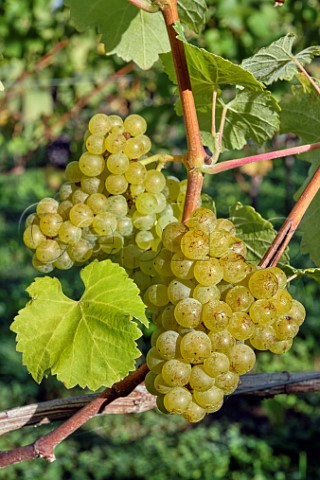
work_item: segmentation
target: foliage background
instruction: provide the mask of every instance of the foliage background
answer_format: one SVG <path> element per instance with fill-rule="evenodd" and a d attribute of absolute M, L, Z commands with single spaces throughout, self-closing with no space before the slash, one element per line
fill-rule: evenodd
<path fill-rule="evenodd" d="M 178 153 L 185 148 L 183 126 L 172 110 L 173 91 L 159 65 L 147 73 L 135 68 L 99 90 L 104 81 L 123 65 L 119 59 L 106 57 L 94 31 L 78 34 L 68 20 L 68 12 L 59 0 L 48 2 L 44 0 L 4 0 L 0 7 L 0 28 L 1 78 L 6 90 L 0 93 L 0 308 L 1 323 L 0 374 L 0 410 L 79 393 L 79 389 L 68 392 L 52 377 L 36 386 L 21 364 L 20 355 L 15 352 L 14 335 L 8 330 L 13 317 L 27 300 L 25 289 L 35 276 L 28 253 L 22 244 L 23 215 L 42 197 L 55 195 L 62 181 L 64 164 L 79 154 L 88 118 L 95 112 L 118 113 L 124 116 L 131 110 L 147 117 L 155 151 L 163 150 Z M 283 479 L 302 480 L 320 477 L 319 441 L 317 429 L 320 418 L 318 394 L 281 396 L 263 401 L 253 398 L 230 398 L 220 413 L 208 416 L 200 425 L 191 426 L 179 418 L 163 416 L 155 412 L 133 415 L 100 417 L 92 420 L 56 450 L 58 461 L 50 465 L 41 460 L 9 467 L 0 472 L 0 479 L 33 478 L 64 479 L 141 479 L 164 480 L 169 478 L 246 480 Z M 209 0 L 208 22 L 200 41 L 201 46 L 237 62 L 290 31 L 298 34 L 301 49 L 320 42 L 320 5 L 318 0 L 289 1 L 284 8 L 274 9 L 272 0 Z M 237 201 L 254 204 L 265 218 L 272 219 L 277 227 L 293 205 L 293 195 L 306 177 L 308 163 L 294 158 L 275 161 L 272 170 L 237 171 L 206 179 L 204 190 L 214 196 L 220 216 L 228 216 L 228 207 Z M 292 284 L 291 293 L 307 307 L 308 317 L 291 351 L 282 357 L 260 353 L 256 371 L 305 371 L 319 369 L 318 313 L 320 309 L 319 285 L 310 281 L 298 280 Z M 10 433 L 0 439 L 0 450 L 27 443 L 53 427 L 39 427 Z M 77 298 L 80 292 L 77 271 L 63 273 L 62 280 L 66 293 Z M 298 267 L 311 266 L 309 259 L 298 256 L 299 232 L 291 248 L 292 263 Z M 93 94 L 83 108 L 65 122 L 63 115 L 88 93 Z M 67 45 L 50 58 L 45 68 L 39 68 L 39 60 L 64 38 Z M 278 148 L 292 142 L 291 138 L 277 137 L 268 148 Z M 179 167 L 173 165 L 170 172 L 182 178 L 184 174 Z M 312 73 L 319 78 L 320 65 L 315 62 Z M 143 348 L 147 349 L 150 332 L 146 332 Z M 276 93 L 279 97 L 286 88 L 283 84 Z"/>

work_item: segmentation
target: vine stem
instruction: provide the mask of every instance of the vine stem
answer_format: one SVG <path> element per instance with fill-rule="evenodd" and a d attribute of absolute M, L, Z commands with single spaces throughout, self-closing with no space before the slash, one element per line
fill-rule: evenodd
<path fill-rule="evenodd" d="M 200 170 L 208 156 L 205 151 L 201 141 L 199 127 L 187 64 L 183 42 L 178 40 L 174 25 L 179 19 L 177 5 L 177 0 L 167 0 L 159 3 L 164 19 L 169 38 L 178 85 L 183 112 L 187 142 L 187 153 L 185 163 L 188 178 L 186 198 L 182 221 L 187 223 L 189 216 L 198 206 L 198 201 L 200 197 L 203 181 L 203 176 Z"/>
<path fill-rule="evenodd" d="M 295 60 L 297 65 L 300 70 L 305 76 L 318 94 L 320 95 L 320 88 L 302 65 L 296 58 Z"/>
<path fill-rule="evenodd" d="M 259 265 L 263 268 L 276 265 L 290 241 L 298 226 L 304 214 L 318 191 L 320 187 L 320 167 L 317 169 L 292 210 L 283 224 L 272 244 L 260 262 Z"/>
<path fill-rule="evenodd" d="M 31 444 L 8 451 L 0 452 L 0 468 L 16 463 L 36 458 L 43 458 L 50 462 L 55 461 L 54 448 L 58 445 L 80 427 L 103 409 L 107 405 L 119 397 L 123 397 L 129 395 L 144 379 L 149 370 L 145 363 L 135 371 L 119 382 L 113 385 L 113 387 L 105 389 L 99 396 L 95 398 L 88 404 L 79 410 L 61 425 L 47 435 L 41 437 Z"/>
<path fill-rule="evenodd" d="M 226 161 L 213 165 L 204 165 L 202 169 L 203 173 L 210 174 L 215 174 L 230 170 L 251 163 L 262 161 L 275 159 L 287 156 L 296 155 L 319 149 L 320 149 L 320 143 L 314 143 L 316 144 L 311 144 L 289 148 L 271 152 L 245 157 L 239 159 L 235 159 Z"/>

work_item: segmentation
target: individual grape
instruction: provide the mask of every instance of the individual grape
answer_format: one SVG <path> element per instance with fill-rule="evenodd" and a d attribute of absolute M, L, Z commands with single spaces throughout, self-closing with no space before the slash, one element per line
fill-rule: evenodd
<path fill-rule="evenodd" d="M 74 263 L 72 259 L 70 257 L 67 251 L 68 250 L 64 250 L 58 258 L 53 262 L 53 266 L 61 270 L 66 270 L 70 269 L 73 265 Z"/>
<path fill-rule="evenodd" d="M 194 276 L 193 272 L 194 268 L 194 261 L 186 258 L 183 254 L 182 252 L 178 252 L 174 253 L 171 259 L 170 265 L 172 273 L 178 278 L 181 279 L 185 280 L 192 279 Z"/>
<path fill-rule="evenodd" d="M 122 175 L 110 174 L 106 179 L 105 183 L 105 187 L 108 192 L 113 195 L 119 195 L 125 192 L 127 192 L 126 191 L 128 187 L 128 183 L 124 175 Z"/>
<path fill-rule="evenodd" d="M 276 301 L 278 305 L 279 315 L 283 315 L 288 313 L 290 309 L 292 304 L 292 297 L 289 292 L 285 289 L 281 288 L 279 288 L 275 295 L 271 298 Z"/>
<path fill-rule="evenodd" d="M 158 307 L 162 307 L 168 304 L 169 301 L 167 291 L 167 286 L 162 284 L 156 284 L 149 286 L 145 293 L 145 297 L 144 298 L 148 300 L 147 304 L 150 303 L 154 306 Z"/>
<path fill-rule="evenodd" d="M 162 370 L 162 376 L 165 382 L 169 385 L 173 387 L 181 387 L 186 385 L 189 381 L 191 370 L 191 365 L 188 363 L 180 359 L 170 359 L 164 363 Z"/>
<path fill-rule="evenodd" d="M 46 239 L 37 246 L 35 254 L 37 259 L 42 263 L 51 263 L 55 261 L 60 255 L 61 253 L 61 249 L 57 241 L 50 239 Z"/>
<path fill-rule="evenodd" d="M 273 327 L 271 326 L 267 326 L 263 327 L 256 327 L 253 335 L 250 339 L 250 344 L 251 342 L 252 347 L 258 350 L 268 350 L 273 343 L 278 340 L 277 339 L 275 331 Z"/>
<path fill-rule="evenodd" d="M 228 330 L 236 340 L 246 340 L 251 337 L 255 330 L 255 325 L 250 317 L 247 313 L 238 311 L 233 313 L 231 317 L 227 328 Z"/>
<path fill-rule="evenodd" d="M 154 236 L 151 231 L 147 230 L 141 230 L 136 234 L 135 238 L 135 242 L 138 247 L 143 250 L 149 250 L 152 246 L 153 243 L 155 239 Z"/>
<path fill-rule="evenodd" d="M 80 203 L 85 203 L 87 200 L 89 196 L 90 195 L 80 189 L 76 188 L 74 191 L 71 198 L 73 205 Z"/>
<path fill-rule="evenodd" d="M 217 411 L 222 407 L 224 395 L 222 390 L 214 385 L 209 389 L 205 391 L 200 391 L 194 390 L 194 399 L 197 404 L 203 408 L 209 413 L 212 413 Z"/>
<path fill-rule="evenodd" d="M 35 269 L 41 273 L 47 274 L 52 272 L 54 269 L 54 267 L 52 263 L 43 263 L 38 260 L 35 254 L 34 255 L 32 259 L 32 264 Z"/>
<path fill-rule="evenodd" d="M 142 134 L 144 134 L 147 129 L 147 123 L 143 117 L 137 114 L 131 114 L 124 119 L 123 125 L 126 131 L 130 133 L 130 135 L 135 136 Z"/>
<path fill-rule="evenodd" d="M 114 195 L 107 198 L 107 210 L 110 214 L 111 213 L 117 217 L 121 217 L 126 215 L 128 211 L 128 205 L 125 197 L 121 195 Z"/>
<path fill-rule="evenodd" d="M 258 299 L 269 298 L 276 294 L 279 287 L 279 284 L 276 276 L 267 267 L 266 269 L 262 269 L 255 272 L 250 276 L 248 285 L 251 293 L 254 297 Z"/>
<path fill-rule="evenodd" d="M 164 395 L 159 393 L 158 392 L 156 399 L 156 406 L 159 412 L 160 412 L 163 414 L 168 415 L 169 413 L 167 409 L 165 408 L 164 403 Z"/>
<path fill-rule="evenodd" d="M 180 327 L 176 320 L 175 321 L 174 310 L 175 306 L 170 303 L 162 310 L 161 318 L 161 322 L 162 326 L 165 330 L 173 330 L 178 331 L 179 327 Z"/>
<path fill-rule="evenodd" d="M 182 223 L 178 222 L 174 222 L 167 225 L 164 229 L 162 235 L 162 240 L 164 247 L 173 252 L 180 252 L 180 248 L 181 240 L 183 236 L 188 230 L 186 226 Z"/>
<path fill-rule="evenodd" d="M 84 175 L 81 178 L 80 185 L 83 192 L 88 194 L 89 195 L 97 193 L 102 193 L 102 192 L 104 188 L 105 181 L 105 177 L 104 173 L 103 173 L 98 176 L 91 177 Z"/>
<path fill-rule="evenodd" d="M 210 232 L 209 239 L 209 255 L 213 257 L 219 258 L 229 253 L 229 247 L 231 236 L 227 231 L 223 230 L 215 230 Z"/>
<path fill-rule="evenodd" d="M 163 359 L 168 360 L 176 357 L 179 348 L 180 340 L 180 336 L 178 332 L 169 330 L 162 333 L 158 338 L 156 342 L 156 348 L 159 353 Z"/>
<path fill-rule="evenodd" d="M 37 214 L 36 213 L 32 213 L 28 215 L 25 221 L 25 228 L 27 228 L 29 226 L 35 225 L 39 225 L 39 218 Z"/>
<path fill-rule="evenodd" d="M 145 192 L 145 188 L 143 183 L 139 184 L 135 184 L 137 185 L 131 184 L 129 189 L 131 197 L 132 197 L 134 201 L 135 196 L 136 197 L 140 194 L 144 192 Z"/>
<path fill-rule="evenodd" d="M 278 340 L 286 340 L 294 338 L 297 334 L 299 330 L 299 326 L 298 325 L 294 320 L 293 318 L 288 315 L 283 315 L 276 320 L 273 326 Z"/>
<path fill-rule="evenodd" d="M 306 313 L 304 306 L 299 302 L 298 301 L 293 299 L 292 302 L 291 307 L 287 315 L 291 317 L 295 322 L 298 326 L 301 326 L 305 319 Z"/>
<path fill-rule="evenodd" d="M 121 251 L 123 247 L 124 243 L 123 237 L 116 231 L 111 234 L 106 236 L 99 237 L 99 243 L 103 252 L 107 253 L 108 254 L 115 254 Z"/>
<path fill-rule="evenodd" d="M 123 149 L 123 153 L 131 160 L 132 159 L 137 159 L 144 155 L 145 151 L 145 146 L 143 141 L 141 141 L 140 136 L 136 136 L 138 137 L 133 137 L 128 139 Z"/>
<path fill-rule="evenodd" d="M 277 354 L 283 354 L 290 350 L 291 347 L 293 342 L 293 339 L 289 339 L 285 340 L 281 340 L 273 342 L 270 346 L 269 349 L 272 353 Z"/>
<path fill-rule="evenodd" d="M 268 271 L 274 274 L 276 277 L 278 281 L 278 285 L 280 289 L 284 289 L 286 287 L 287 283 L 287 279 L 286 275 L 283 270 L 282 270 L 278 267 L 268 267 Z"/>
<path fill-rule="evenodd" d="M 184 413 L 186 411 L 192 400 L 192 396 L 190 392 L 184 387 L 174 387 L 165 395 L 164 400 L 164 405 L 167 411 L 171 413 L 180 414 Z"/>
<path fill-rule="evenodd" d="M 164 212 L 161 212 L 161 214 L 157 219 L 157 221 L 155 225 L 156 232 L 160 239 L 161 238 L 163 237 L 163 232 L 167 225 L 171 223 L 178 223 L 178 218 L 171 215 L 173 214 L 166 214 L 164 209 Z"/>
<path fill-rule="evenodd" d="M 145 215 L 153 214 L 157 213 L 158 206 L 158 202 L 156 197 L 155 194 L 153 194 L 146 192 L 144 192 L 137 196 L 135 205 L 137 210 L 140 214 Z"/>
<path fill-rule="evenodd" d="M 183 413 L 183 417 L 188 421 L 191 423 L 195 423 L 199 422 L 204 418 L 206 414 L 206 410 L 199 406 L 196 402 L 192 401 L 191 402 Z"/>
<path fill-rule="evenodd" d="M 182 357 L 187 361 L 193 364 L 203 363 L 204 360 L 210 356 L 211 350 L 211 343 L 209 337 L 204 332 L 195 330 L 187 333 L 182 337 L 180 344 L 180 349 Z"/>
<path fill-rule="evenodd" d="M 93 248 L 91 243 L 84 239 L 80 239 L 77 243 L 70 245 L 67 250 L 70 257 L 74 262 L 83 263 L 90 259 L 92 255 Z"/>
<path fill-rule="evenodd" d="M 69 244 L 73 244 L 78 242 L 81 238 L 82 233 L 82 229 L 81 228 L 76 226 L 69 221 L 66 221 L 61 224 L 61 226 L 59 230 L 59 239 L 64 243 Z"/>
<path fill-rule="evenodd" d="M 186 298 L 179 301 L 176 305 L 174 311 L 175 318 L 178 324 L 186 328 L 196 328 L 201 321 L 201 316 L 202 304 L 198 301 L 192 298 Z"/>
<path fill-rule="evenodd" d="M 132 244 L 129 244 L 125 246 L 121 252 L 121 257 L 120 264 L 126 269 L 136 269 L 139 267 L 138 258 L 141 256 L 142 252 L 136 245 Z"/>
<path fill-rule="evenodd" d="M 169 250 L 162 248 L 157 254 L 154 260 L 154 267 L 157 273 L 163 277 L 164 277 L 168 278 L 173 276 L 170 265 L 172 254 Z"/>
<path fill-rule="evenodd" d="M 223 272 L 220 262 L 217 258 L 208 257 L 205 259 L 196 261 L 194 267 L 194 276 L 198 283 L 204 286 L 210 286 L 218 284 L 222 280 Z"/>
<path fill-rule="evenodd" d="M 165 394 L 171 391 L 173 387 L 169 386 L 164 380 L 161 374 L 158 374 L 155 379 L 154 382 L 154 386 L 158 393 L 159 392 L 161 394 Z"/>
<path fill-rule="evenodd" d="M 86 140 L 86 147 L 89 153 L 95 155 L 99 155 L 104 153 L 105 151 L 105 146 L 104 142 L 105 138 L 104 135 L 96 134 L 92 134 L 91 136 L 90 134 Z"/>
<path fill-rule="evenodd" d="M 40 228 L 44 235 L 48 237 L 54 237 L 58 235 L 58 233 L 63 221 L 62 217 L 59 214 L 55 213 L 47 213 L 49 214 L 45 214 L 40 217 Z"/>
<path fill-rule="evenodd" d="M 238 386 L 239 382 L 239 375 L 231 371 L 228 371 L 228 372 L 217 375 L 215 379 L 215 386 L 219 388 L 223 391 L 224 395 L 229 395 L 235 391 Z"/>
<path fill-rule="evenodd" d="M 151 141 L 149 137 L 143 134 L 136 137 L 134 138 L 139 139 L 139 141 L 143 147 L 143 155 L 145 155 L 150 151 L 151 147 L 152 146 Z"/>
<path fill-rule="evenodd" d="M 109 133 L 105 140 L 105 146 L 106 150 L 112 154 L 122 152 L 125 147 L 126 143 L 126 139 L 124 135 L 114 132 L 116 133 Z"/>
<path fill-rule="evenodd" d="M 110 119 L 111 118 L 106 115 L 102 113 L 98 113 L 93 116 L 90 120 L 88 126 L 89 130 L 92 134 L 96 134 L 105 135 L 110 129 L 112 125 L 112 123 Z"/>
<path fill-rule="evenodd" d="M 205 304 L 211 301 L 219 301 L 220 299 L 220 291 L 218 287 L 214 285 L 215 286 L 204 286 L 199 284 L 194 287 L 192 296 L 202 304 Z"/>
<path fill-rule="evenodd" d="M 59 205 L 57 213 L 61 216 L 63 220 L 68 220 L 69 218 L 69 213 L 72 207 L 73 207 L 73 203 L 69 200 L 62 201 Z"/>
<path fill-rule="evenodd" d="M 123 126 L 123 122 L 122 118 L 118 115 L 110 115 L 108 116 L 111 126 L 111 128 L 117 127 L 121 127 Z"/>
<path fill-rule="evenodd" d="M 164 188 L 166 184 L 166 179 L 162 172 L 152 169 L 153 170 L 148 170 L 144 181 L 145 188 L 147 192 L 152 193 L 161 193 Z"/>
<path fill-rule="evenodd" d="M 187 232 L 183 236 L 181 240 L 181 249 L 183 254 L 188 258 L 194 260 L 200 260 L 204 258 L 208 255 L 209 251 L 209 238 L 207 234 L 201 230 L 191 230 Z"/>
<path fill-rule="evenodd" d="M 125 173 L 125 176 L 129 184 L 136 185 L 143 184 L 146 176 L 147 175 L 147 171 L 145 166 L 139 162 L 131 161 L 127 170 Z"/>
<path fill-rule="evenodd" d="M 223 218 L 219 218 L 218 220 L 217 218 L 216 229 L 217 230 L 224 231 L 229 233 L 232 236 L 236 234 L 236 228 L 233 222 L 227 219 Z"/>
<path fill-rule="evenodd" d="M 37 215 L 40 216 L 44 214 L 52 213 L 56 213 L 58 209 L 59 203 L 58 201 L 52 198 L 47 198 L 47 197 L 40 200 L 41 201 L 37 204 L 36 211 Z"/>
<path fill-rule="evenodd" d="M 92 211 L 89 206 L 88 206 L 84 204 L 80 203 L 73 206 L 70 211 L 69 218 L 70 216 L 70 221 L 76 226 L 82 228 L 90 226 L 93 221 L 94 217 L 94 215 Z"/>
<path fill-rule="evenodd" d="M 82 177 L 83 173 L 80 168 L 79 162 L 77 161 L 72 161 L 66 165 L 65 172 L 65 176 L 68 181 L 72 183 L 75 183 L 80 182 Z M 47 212 L 45 213 L 50 213 L 48 212 Z"/>
<path fill-rule="evenodd" d="M 125 237 L 129 237 L 132 235 L 133 231 L 133 225 L 132 221 L 130 217 L 119 217 L 117 220 L 117 231 L 121 236 Z"/>
<path fill-rule="evenodd" d="M 244 242 L 240 239 L 236 237 L 231 236 L 229 237 L 228 246 L 228 251 L 231 252 L 241 255 L 245 258 L 247 255 L 247 248 Z"/>
<path fill-rule="evenodd" d="M 108 236 L 113 235 L 116 230 L 117 226 L 117 218 L 113 214 L 108 212 L 107 210 L 96 215 L 93 219 L 92 223 L 92 227 L 97 235 Z"/>
<path fill-rule="evenodd" d="M 229 354 L 230 350 L 235 346 L 236 342 L 236 341 L 232 334 L 227 330 L 220 330 L 222 331 L 215 332 L 209 331 L 208 336 L 211 342 L 212 347 L 212 351 L 214 351 L 222 353 Z"/>
<path fill-rule="evenodd" d="M 82 238 L 86 240 L 90 243 L 91 243 L 93 247 L 96 246 L 96 245 L 98 238 L 96 233 L 91 229 L 87 227 L 80 230 L 82 230 Z"/>
<path fill-rule="evenodd" d="M 176 304 L 181 300 L 187 298 L 191 296 L 194 285 L 190 280 L 184 280 L 175 278 L 169 283 L 168 288 L 168 295 L 169 299 L 172 304 Z"/>
<path fill-rule="evenodd" d="M 40 229 L 41 228 L 37 225 L 29 225 L 25 230 L 23 236 L 23 241 L 26 246 L 31 249 L 36 249 L 40 243 L 46 240 L 46 237 Z"/>
<path fill-rule="evenodd" d="M 193 230 L 201 230 L 209 235 L 216 227 L 217 219 L 215 214 L 213 211 L 206 208 L 197 208 L 191 215 L 189 219 L 188 224 L 189 228 Z"/>
<path fill-rule="evenodd" d="M 240 311 L 247 312 L 254 301 L 254 298 L 246 287 L 239 285 L 228 290 L 225 297 L 225 302 L 230 306 L 233 311 Z"/>
<path fill-rule="evenodd" d="M 251 370 L 254 366 L 256 361 L 256 357 L 254 352 L 252 348 L 245 344 L 237 344 L 231 349 L 229 354 L 230 364 L 230 369 L 235 373 L 241 375 L 246 373 Z"/>
<path fill-rule="evenodd" d="M 164 329 L 163 329 L 160 324 L 157 329 L 154 330 L 150 338 L 150 343 L 152 347 L 156 347 L 156 343 L 159 337 L 163 332 L 164 334 Z"/>
<path fill-rule="evenodd" d="M 93 193 L 87 198 L 86 203 L 90 208 L 94 214 L 98 214 L 104 212 L 106 212 L 108 203 L 107 202 L 107 197 L 101 193 Z"/>
<path fill-rule="evenodd" d="M 249 268 L 247 263 L 245 259 L 242 255 L 234 253 L 229 253 L 221 258 L 220 262 L 223 269 L 223 280 L 230 283 L 237 283 L 244 279 L 248 273 Z"/>
<path fill-rule="evenodd" d="M 155 224 L 156 222 L 156 214 L 152 213 L 153 214 L 141 214 L 140 212 L 136 211 L 133 214 L 132 219 L 134 227 L 139 230 L 151 230 Z"/>
<path fill-rule="evenodd" d="M 159 393 L 155 387 L 154 384 L 157 374 L 151 371 L 147 373 L 147 374 L 144 381 L 145 385 L 146 388 L 148 392 L 155 396 L 159 395 Z"/>
<path fill-rule="evenodd" d="M 275 320 L 280 316 L 281 312 L 281 305 L 276 299 L 270 298 L 272 299 L 264 299 L 256 300 L 251 306 L 249 312 L 251 318 L 256 325 L 261 327 L 269 325 L 272 325 Z"/>
<path fill-rule="evenodd" d="M 120 152 L 115 154 L 111 154 L 107 159 L 107 167 L 109 171 L 113 174 L 117 174 L 118 175 L 123 174 L 128 170 L 130 163 L 130 162 L 127 156 L 123 153 Z"/>
<path fill-rule="evenodd" d="M 180 189 L 180 180 L 177 178 L 173 176 L 169 176 L 167 177 L 166 178 L 166 189 L 165 187 L 166 196 L 168 203 L 172 203 L 175 202 L 178 196 Z"/>
<path fill-rule="evenodd" d="M 230 365 L 229 359 L 227 355 L 223 353 L 219 352 L 212 352 L 210 356 L 206 359 L 204 361 L 203 366 L 204 370 L 209 376 L 214 378 L 218 375 L 223 374 L 229 371 Z"/>
<path fill-rule="evenodd" d="M 192 368 L 190 375 L 189 382 L 191 388 L 195 390 L 202 391 L 208 390 L 210 388 L 214 385 L 215 381 L 213 377 L 209 375 L 208 374 L 205 370 L 203 365 L 194 365 Z"/>
<path fill-rule="evenodd" d="M 73 191 L 73 184 L 72 184 L 69 182 L 65 182 L 60 186 L 59 193 L 60 200 L 63 201 L 70 199 L 71 196 Z M 53 213 L 58 210 L 54 210 L 53 212 L 41 212 L 44 213 Z M 55 200 L 56 203 L 58 203 L 57 201 Z M 58 207 L 59 203 L 57 206 L 57 209 Z M 42 202 L 44 200 L 43 198 Z"/>
<path fill-rule="evenodd" d="M 211 331 L 215 333 L 226 329 L 233 312 L 229 305 L 222 301 L 211 300 L 203 306 L 202 313 L 202 321 L 205 326 Z"/>
<path fill-rule="evenodd" d="M 156 257 L 156 253 L 152 251 L 148 251 L 141 253 L 138 260 L 138 264 L 141 270 L 141 271 L 150 276 L 154 277 L 158 274 L 157 273 L 154 266 L 154 261 Z"/>
<path fill-rule="evenodd" d="M 146 362 L 148 367 L 152 372 L 156 374 L 160 374 L 162 370 L 163 364 L 164 366 L 165 361 L 159 354 L 156 348 L 157 347 L 151 347 L 151 348 L 148 352 L 146 358 Z"/>
<path fill-rule="evenodd" d="M 80 177 L 77 181 L 81 181 L 82 177 L 82 174 L 86 175 L 88 177 L 95 177 L 101 174 L 105 167 L 105 161 L 102 155 L 92 154 L 88 152 L 84 152 L 81 156 L 79 160 L 79 168 L 82 173 Z"/>

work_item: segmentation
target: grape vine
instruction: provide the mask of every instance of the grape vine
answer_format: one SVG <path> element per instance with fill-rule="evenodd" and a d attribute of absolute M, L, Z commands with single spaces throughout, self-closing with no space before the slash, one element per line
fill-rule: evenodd
<path fill-rule="evenodd" d="M 256 351 L 267 350 L 277 355 L 288 351 L 306 316 L 305 308 L 286 289 L 292 266 L 278 263 L 305 212 L 318 192 L 320 170 L 316 163 L 311 168 L 310 181 L 278 234 L 266 224 L 262 229 L 272 246 L 254 262 L 248 259 L 247 232 L 230 219 L 217 217 L 214 208 L 203 207 L 201 195 L 204 176 L 258 161 L 313 151 L 320 148 L 319 135 L 315 126 L 306 134 L 300 124 L 301 117 L 314 118 L 320 112 L 319 85 L 303 67 L 320 55 L 320 47 L 310 47 L 295 55 L 291 52 L 295 37 L 290 34 L 262 50 L 239 66 L 188 42 L 184 27 L 190 27 L 177 0 L 112 0 L 110 10 L 116 17 L 123 6 L 130 21 L 128 27 L 119 22 L 123 35 L 112 43 L 106 30 L 110 13 L 100 18 L 100 1 L 88 16 L 83 3 L 67 0 L 79 30 L 93 24 L 104 33 L 108 52 L 147 68 L 160 56 L 166 73 L 179 90 L 176 112 L 183 115 L 187 142 L 186 156 L 153 154 L 145 118 L 134 113 L 124 118 L 114 114 L 96 113 L 89 121 L 80 158 L 69 162 L 65 171 L 66 182 L 60 187 L 59 198 L 44 198 L 26 219 L 23 241 L 33 253 L 32 264 L 37 271 L 47 275 L 55 269 L 65 270 L 86 264 L 81 274 L 85 289 L 79 303 L 65 297 L 58 281 L 49 277 L 38 279 L 28 288 L 31 300 L 18 314 L 10 328 L 17 334 L 17 349 L 23 353 L 23 362 L 37 382 L 50 372 L 70 387 L 78 385 L 94 390 L 104 385 L 107 389 L 53 432 L 28 446 L 0 455 L 0 466 L 40 456 L 53 461 L 55 446 L 115 398 L 127 395 L 144 379 L 148 391 L 157 397 L 157 406 L 160 412 L 181 414 L 190 422 L 197 422 L 221 408 L 225 397 L 237 389 L 241 376 L 251 371 L 256 363 Z M 242 149 L 249 139 L 261 145 L 279 131 L 296 133 L 306 145 L 220 163 L 222 152 Z M 145 305 L 156 326 L 145 363 L 135 370 L 135 360 L 140 354 L 135 341 L 143 334 L 133 319 L 147 325 Z M 159 28 L 159 43 L 150 34 L 148 56 L 127 45 L 133 30 L 149 24 L 149 34 Z M 301 86 L 295 85 L 291 97 L 282 99 L 281 107 L 265 86 L 280 80 L 293 80 L 300 80 Z M 166 162 L 183 161 L 187 178 L 183 180 L 163 174 Z M 192 16 L 194 31 L 201 27 L 205 2 L 191 2 L 196 10 Z M 319 268 L 299 272 L 320 279 Z M 292 118 L 292 96 L 299 106 L 296 120 Z M 223 95 L 222 87 L 227 83 L 233 94 Z M 43 311 L 42 323 L 37 323 L 39 311 Z M 124 302 L 121 288 L 126 289 L 127 297 Z M 142 50 L 147 40 L 142 36 Z"/>

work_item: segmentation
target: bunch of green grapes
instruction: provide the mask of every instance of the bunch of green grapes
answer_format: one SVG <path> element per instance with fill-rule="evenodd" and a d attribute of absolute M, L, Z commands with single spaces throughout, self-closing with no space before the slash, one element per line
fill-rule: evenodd
<path fill-rule="evenodd" d="M 246 261 L 246 247 L 243 241 L 237 237 L 234 224 L 226 219 L 218 219 L 210 209 L 199 208 L 190 217 L 188 227 L 180 222 L 170 223 L 163 231 L 161 247 L 153 259 L 153 280 L 144 292 L 144 301 L 153 312 L 157 328 L 152 337 L 152 346 L 147 356 L 147 363 L 150 370 L 145 381 L 147 389 L 156 396 L 159 409 L 164 412 L 182 414 L 189 422 L 198 422 L 207 414 L 221 409 L 225 395 L 231 394 L 238 387 L 239 377 L 252 369 L 256 360 L 254 349 L 265 350 L 280 354 L 285 352 L 292 346 L 292 341 L 305 317 L 304 307 L 292 297 L 285 288 L 287 280 L 282 270 L 276 267 L 260 269 Z"/>
<path fill-rule="evenodd" d="M 166 224 L 180 220 L 186 191 L 186 182 L 180 182 L 176 177 L 165 177 L 161 171 L 161 163 L 155 168 L 150 168 L 147 155 L 151 148 L 151 140 L 145 135 L 147 124 L 143 117 L 135 114 L 130 115 L 123 120 L 117 115 L 107 115 L 99 113 L 93 116 L 89 122 L 85 140 L 84 152 L 77 161 L 71 161 L 66 168 L 65 175 L 67 180 L 60 188 L 59 199 L 45 198 L 38 203 L 35 213 L 28 216 L 23 237 L 25 245 L 34 251 L 33 264 L 38 271 L 49 274 L 55 267 L 64 270 L 94 259 L 104 259 L 110 256 L 117 261 L 122 261 L 128 252 L 123 253 L 123 249 L 128 245 L 135 245 L 139 255 L 148 249 L 157 250 L 163 230 Z"/>

